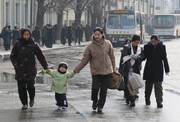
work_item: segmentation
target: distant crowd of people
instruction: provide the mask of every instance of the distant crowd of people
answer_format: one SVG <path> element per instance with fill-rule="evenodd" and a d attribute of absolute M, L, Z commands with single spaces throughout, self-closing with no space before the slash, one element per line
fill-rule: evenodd
<path fill-rule="evenodd" d="M 77 26 L 74 24 L 71 25 L 73 26 L 68 26 L 68 27 L 65 25 L 62 26 L 61 32 L 59 32 L 61 35 L 60 43 L 64 45 L 66 44 L 66 41 L 70 47 L 71 46 L 73 41 L 74 42 L 76 46 L 76 42 L 77 43 L 80 45 L 83 40 L 83 35 L 85 35 L 85 40 L 88 41 L 89 41 L 92 34 L 91 27 L 87 24 L 84 28 L 82 24 Z M 29 25 L 28 28 L 32 33 L 32 37 L 33 37 L 35 42 L 42 46 L 46 46 L 48 48 L 52 48 L 53 44 L 55 44 L 57 39 L 56 36 L 58 32 L 57 31 L 57 25 L 52 26 L 51 24 L 47 24 L 42 28 L 42 32 L 37 26 L 33 31 Z M 21 34 L 24 29 L 25 28 L 19 29 L 16 25 L 12 31 L 10 25 L 6 25 L 2 30 L 1 35 L 4 41 L 4 46 L 5 50 L 10 50 L 11 44 L 13 47 L 15 43 L 20 37 L 21 39 Z"/>

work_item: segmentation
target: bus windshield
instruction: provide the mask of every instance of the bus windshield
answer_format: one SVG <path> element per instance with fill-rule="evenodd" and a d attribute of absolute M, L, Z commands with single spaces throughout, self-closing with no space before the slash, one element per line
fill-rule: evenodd
<path fill-rule="evenodd" d="M 172 28 L 174 27 L 174 16 L 170 15 L 156 15 L 155 18 L 155 25 L 154 23 L 155 27 L 155 28 L 159 29 L 163 29 Z"/>
<path fill-rule="evenodd" d="M 133 14 L 109 14 L 107 24 L 107 28 L 114 29 L 130 29 L 135 28 L 135 15 Z"/>

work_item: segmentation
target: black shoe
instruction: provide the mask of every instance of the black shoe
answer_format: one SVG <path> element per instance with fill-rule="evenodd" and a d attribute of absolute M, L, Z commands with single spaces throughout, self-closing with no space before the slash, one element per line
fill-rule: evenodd
<path fill-rule="evenodd" d="M 134 95 L 134 98 L 137 99 L 139 98 L 139 95 Z"/>
<path fill-rule="evenodd" d="M 157 103 L 157 108 L 163 108 L 163 104 L 161 103 Z"/>
<path fill-rule="evenodd" d="M 104 108 L 98 107 L 98 111 L 97 109 L 98 113 L 102 113 L 102 109 Z"/>
<path fill-rule="evenodd" d="M 126 100 L 126 104 L 129 105 L 130 101 L 128 100 Z"/>
<path fill-rule="evenodd" d="M 34 99 L 31 99 L 29 103 L 30 107 L 33 107 L 34 103 Z"/>
<path fill-rule="evenodd" d="M 130 107 L 135 107 L 135 102 L 133 100 L 130 105 Z"/>
<path fill-rule="evenodd" d="M 24 110 L 28 109 L 28 105 L 23 105 L 22 108 L 22 110 Z"/>
<path fill-rule="evenodd" d="M 97 106 L 97 102 L 93 101 L 92 108 L 94 110 L 96 110 Z"/>
<path fill-rule="evenodd" d="M 150 100 L 146 100 L 146 105 L 150 105 L 151 103 L 151 101 Z"/>

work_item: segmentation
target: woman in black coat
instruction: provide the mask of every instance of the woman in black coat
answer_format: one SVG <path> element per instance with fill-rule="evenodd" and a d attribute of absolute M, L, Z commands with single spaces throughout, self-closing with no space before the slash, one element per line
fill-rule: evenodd
<path fill-rule="evenodd" d="M 135 106 L 135 97 L 131 95 L 127 86 L 128 82 L 129 71 L 130 72 L 134 72 L 138 74 L 140 74 L 142 60 L 143 58 L 143 50 L 140 46 L 139 44 L 140 42 L 140 36 L 138 35 L 134 35 L 132 39 L 130 44 L 125 45 L 123 49 L 121 58 L 119 71 L 122 75 L 124 78 L 124 79 L 126 86 L 125 91 L 124 89 L 126 100 L 126 102 L 128 105 L 130 101 L 130 106 L 133 107 Z M 126 57 L 127 56 L 131 57 L 126 61 L 125 62 L 124 57 Z M 130 60 L 134 60 L 135 62 L 133 65 L 132 63 L 131 65 Z"/>
<path fill-rule="evenodd" d="M 151 35 L 151 41 L 147 44 L 144 47 L 144 58 L 147 59 L 144 71 L 144 74 L 143 79 L 146 80 L 145 94 L 146 104 L 146 105 L 150 105 L 150 97 L 152 90 L 153 84 L 155 87 L 155 93 L 157 105 L 158 108 L 162 108 L 163 107 L 162 102 L 163 102 L 162 95 L 163 97 L 162 85 L 164 70 L 165 67 L 165 71 L 167 75 L 168 74 L 170 70 L 169 71 L 169 66 L 167 58 L 166 49 L 165 45 L 160 41 L 159 42 L 159 38 L 157 35 L 153 35 L 152 37 Z M 164 63 L 164 67 L 163 66 Z"/>

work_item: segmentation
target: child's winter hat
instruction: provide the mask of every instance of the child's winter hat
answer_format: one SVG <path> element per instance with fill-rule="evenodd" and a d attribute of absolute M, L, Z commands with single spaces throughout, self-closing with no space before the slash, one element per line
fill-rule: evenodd
<path fill-rule="evenodd" d="M 60 67 L 58 68 L 63 67 L 67 69 L 68 69 L 68 64 L 65 62 L 60 62 L 59 66 Z"/>

